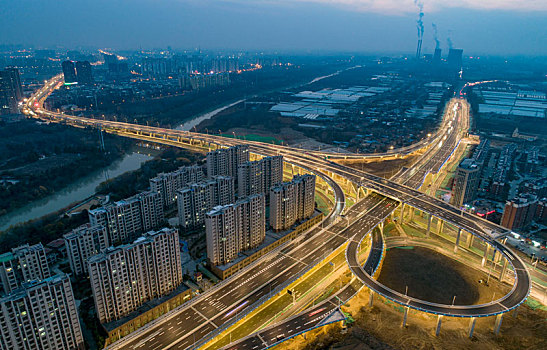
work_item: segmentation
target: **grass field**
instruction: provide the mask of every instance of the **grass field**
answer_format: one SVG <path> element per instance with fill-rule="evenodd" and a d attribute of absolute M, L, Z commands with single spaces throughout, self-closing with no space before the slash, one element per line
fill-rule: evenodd
<path fill-rule="evenodd" d="M 281 145 L 283 141 L 284 140 L 279 140 L 276 138 L 268 136 L 264 136 L 253 134 L 247 134 L 243 136 L 241 135 L 236 135 L 236 138 L 241 139 L 243 139 L 248 141 L 252 141 Z M 220 135 L 226 137 L 230 138 L 234 138 L 234 134 L 222 134 Z"/>

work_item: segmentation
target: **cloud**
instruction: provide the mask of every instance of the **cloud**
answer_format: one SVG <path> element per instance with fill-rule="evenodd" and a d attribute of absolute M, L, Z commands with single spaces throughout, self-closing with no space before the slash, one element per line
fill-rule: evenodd
<path fill-rule="evenodd" d="M 280 4 L 288 6 L 298 3 L 312 3 L 329 5 L 344 9 L 355 11 L 397 15 L 404 14 L 415 13 L 416 9 L 415 0 L 251 0 L 220 0 L 226 2 L 252 3 L 255 5 L 264 4 L 273 5 Z M 433 12 L 458 8 L 466 9 L 481 10 L 518 11 L 520 12 L 537 11 L 547 11 L 547 1 L 543 0 L 423 0 L 424 12 Z"/>

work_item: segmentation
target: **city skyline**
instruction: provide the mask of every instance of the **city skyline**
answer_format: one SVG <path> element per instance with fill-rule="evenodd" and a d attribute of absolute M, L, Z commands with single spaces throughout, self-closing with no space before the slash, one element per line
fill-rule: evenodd
<path fill-rule="evenodd" d="M 410 0 L 381 2 L 375 1 L 327 1 L 315 0 L 291 2 L 285 1 L 262 1 L 256 2 L 211 0 L 202 2 L 169 0 L 159 3 L 145 0 L 112 4 L 103 0 L 83 4 L 63 1 L 53 3 L 23 1 L 11 4 L 6 12 L 1 15 L 0 30 L 3 34 L 2 44 L 22 44 L 40 47 L 110 47 L 115 49 L 162 48 L 190 49 L 194 48 L 280 51 L 309 53 L 322 52 L 406 53 L 416 50 L 416 22 L 419 18 L 419 7 Z M 435 47 L 435 33 L 440 46 L 445 52 L 451 46 L 465 49 L 470 55 L 547 55 L 545 40 L 547 36 L 547 5 L 539 1 L 525 1 L 516 6 L 510 1 L 477 3 L 470 1 L 455 3 L 444 1 L 423 1 L 423 52 L 432 52 Z M 24 16 L 25 21 L 17 21 Z"/>

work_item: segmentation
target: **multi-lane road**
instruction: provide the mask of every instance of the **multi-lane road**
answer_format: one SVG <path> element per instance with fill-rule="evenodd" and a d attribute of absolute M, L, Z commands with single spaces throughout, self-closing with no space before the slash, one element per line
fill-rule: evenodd
<path fill-rule="evenodd" d="M 46 96 L 56 86 L 53 81 L 29 101 L 28 107 L 32 116 L 57 121 L 62 121 L 77 126 L 94 126 L 116 134 L 167 144 L 180 146 L 184 140 L 188 146 L 192 141 L 228 146 L 239 144 L 248 144 L 251 152 L 264 155 L 281 154 L 287 161 L 334 180 L 330 182 L 336 194 L 336 207 L 330 219 L 334 223 L 327 229 L 316 227 L 301 238 L 291 242 L 281 250 L 271 254 L 204 295 L 193 300 L 155 322 L 114 344 L 114 348 L 135 348 L 150 349 L 191 347 L 212 332 L 221 329 L 270 295 L 271 290 L 275 291 L 293 281 L 328 255 L 349 241 L 349 245 L 353 246 L 395 208 L 395 203 L 402 202 L 427 212 L 474 234 L 499 250 L 512 262 L 516 272 L 515 286 L 503 305 L 508 308 L 515 306 L 524 300 L 529 290 L 529 277 L 525 269 L 520 270 L 519 259 L 494 239 L 507 232 L 499 226 L 466 213 L 442 201 L 426 196 L 411 186 L 380 178 L 327 160 L 325 155 L 306 153 L 286 147 L 226 138 L 215 135 L 209 135 L 102 120 L 95 120 L 46 111 L 41 106 Z M 352 288 L 364 283 L 384 294 L 383 286 L 376 286 L 368 273 L 366 268 L 376 269 L 381 259 L 381 254 L 377 255 L 383 240 L 372 234 L 372 252 L 364 266 L 354 271 L 359 279 L 338 292 L 351 294 Z M 344 206 L 345 198 L 341 188 L 336 182 L 340 177 L 354 184 L 382 194 L 367 196 L 352 207 L 346 214 L 346 220 L 336 222 L 335 217 L 340 214 Z M 422 175 L 434 169 L 446 154 L 428 151 L 430 161 L 422 161 L 420 170 L 412 174 L 406 179 L 414 186 L 424 180 Z M 439 137 L 444 144 L 439 146 L 440 152 L 451 152 L 446 145 L 457 140 L 455 125 L 448 125 L 440 131 Z M 357 260 L 352 260 L 349 266 L 359 266 Z M 453 123 L 457 124 L 458 118 L 455 112 Z M 430 150 L 438 146 L 434 144 L 429 146 Z M 292 328 L 286 325 L 287 333 Z"/>

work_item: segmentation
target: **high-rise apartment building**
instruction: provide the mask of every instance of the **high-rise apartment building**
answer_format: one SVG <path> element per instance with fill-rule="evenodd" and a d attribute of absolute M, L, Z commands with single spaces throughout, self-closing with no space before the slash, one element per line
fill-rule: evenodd
<path fill-rule="evenodd" d="M 530 194 L 523 194 L 515 198 L 506 202 L 503 214 L 501 221 L 501 225 L 509 229 L 514 230 L 520 229 L 530 224 L 537 214 L 537 197 Z"/>
<path fill-rule="evenodd" d="M 248 146 L 244 145 L 239 145 L 228 148 L 223 148 L 213 151 L 207 153 L 206 165 L 207 167 L 207 176 L 210 178 L 219 175 L 237 177 L 238 167 L 239 165 L 249 161 L 249 153 Z"/>
<path fill-rule="evenodd" d="M 79 84 L 92 84 L 94 80 L 93 81 L 92 67 L 89 61 L 77 61 L 75 65 L 76 73 L 76 77 Z"/>
<path fill-rule="evenodd" d="M 235 178 L 228 176 L 215 176 L 211 178 L 215 183 L 214 191 L 215 199 L 215 205 L 225 205 L 230 204 L 235 202 Z"/>
<path fill-rule="evenodd" d="M 269 190 L 274 186 L 279 184 L 283 182 L 283 156 L 273 156 L 269 157 L 266 157 L 260 160 L 264 163 L 264 190 L 267 196 L 269 194 Z"/>
<path fill-rule="evenodd" d="M 298 175 L 293 177 L 293 182 L 297 183 L 296 184 L 297 198 L 297 212 L 298 220 L 306 219 L 312 216 L 314 212 L 315 208 L 315 189 L 316 175 L 305 174 L 303 175 Z"/>
<path fill-rule="evenodd" d="M 64 77 L 64 80 L 65 84 L 70 84 L 77 83 L 76 67 L 73 61 L 68 60 L 62 62 L 62 69 Z"/>
<path fill-rule="evenodd" d="M 270 224 L 275 231 L 280 231 L 288 229 L 296 222 L 311 217 L 315 209 L 315 176 L 306 174 L 294 176 L 292 182 L 285 182 L 271 188 L 270 193 Z"/>
<path fill-rule="evenodd" d="M 187 184 L 202 181 L 205 177 L 202 167 L 194 165 L 195 166 L 185 166 L 169 173 L 160 173 L 154 178 L 150 179 L 150 185 L 151 191 L 160 193 L 164 206 L 167 208 L 173 207 L 176 203 L 176 192 L 186 186 Z"/>
<path fill-rule="evenodd" d="M 256 194 L 265 193 L 264 184 L 264 163 L 261 161 L 250 161 L 239 165 L 238 168 L 238 193 L 239 199 L 250 195 Z"/>
<path fill-rule="evenodd" d="M 22 100 L 23 94 L 19 71 L 18 69 L 14 68 L 7 68 L 0 71 L 0 115 L 13 114 L 19 113 L 18 106 L 18 101 Z"/>
<path fill-rule="evenodd" d="M 182 282 L 182 272 L 178 230 L 165 228 L 161 230 L 148 232 L 130 244 L 108 249 L 88 259 L 88 266 L 97 315 L 101 323 L 107 323 L 123 317 L 134 311 L 145 302 L 168 294 L 177 288 Z"/>
<path fill-rule="evenodd" d="M 257 194 L 238 200 L 235 204 L 231 204 L 222 206 L 217 206 L 207 213 L 205 219 L 207 247 L 207 255 L 211 264 L 216 265 L 222 265 L 228 263 L 236 258 L 240 252 L 256 248 L 264 241 L 265 235 L 265 198 L 264 194 Z"/>
<path fill-rule="evenodd" d="M 272 187 L 270 191 L 270 196 L 269 200 L 270 212 L 269 220 L 270 224 L 275 231 L 280 231 L 288 229 L 297 221 L 297 212 L 296 208 L 297 204 L 296 186 L 293 182 L 288 182 Z"/>
<path fill-rule="evenodd" d="M 146 191 L 138 194 L 132 197 L 140 203 L 141 218 L 142 226 L 142 231 L 145 232 L 158 228 L 163 223 L 164 219 L 164 214 L 163 205 L 161 200 L 161 196 L 154 192 L 150 191 Z"/>
<path fill-rule="evenodd" d="M 85 349 L 73 292 L 68 275 L 59 275 L 42 280 L 26 283 L 20 288 L 11 294 L 0 299 L 0 350 L 23 349 L 63 350 Z"/>
<path fill-rule="evenodd" d="M 190 228 L 199 226 L 204 224 L 205 218 L 205 214 L 215 206 L 229 204 L 235 202 L 235 189 L 234 178 L 227 176 L 215 176 L 210 180 L 204 181 L 188 185 L 177 192 L 178 214 L 180 226 L 184 228 Z"/>
<path fill-rule="evenodd" d="M 12 67 L 8 67 L 3 70 L 3 71 L 5 75 L 9 80 L 10 82 L 10 86 L 13 91 L 13 93 L 18 101 L 22 100 L 24 98 L 23 89 L 20 76 L 20 72 L 18 68 Z"/>
<path fill-rule="evenodd" d="M 475 163 L 473 159 L 469 158 L 463 160 L 457 168 L 454 183 L 452 201 L 453 205 L 460 207 L 465 203 L 467 203 L 475 199 L 480 179 L 480 167 Z"/>
<path fill-rule="evenodd" d="M 134 238 L 139 234 L 160 226 L 164 219 L 163 203 L 158 192 L 146 191 L 124 200 L 99 208 L 89 211 L 89 219 L 92 226 L 102 226 L 106 228 L 108 236 L 108 242 L 114 245 L 127 242 Z"/>
<path fill-rule="evenodd" d="M 45 279 L 51 276 L 44 248 L 41 243 L 30 246 L 28 244 L 14 248 L 10 252 L 0 255 L 0 280 L 4 295 L 8 294 L 18 288 L 21 284 L 32 281 Z"/>
<path fill-rule="evenodd" d="M 283 160 L 282 156 L 276 156 L 272 157 L 265 157 L 260 160 L 251 162 L 246 162 L 238 166 L 238 194 L 240 198 L 256 194 L 264 193 L 268 195 L 271 187 L 282 182 L 283 174 Z"/>
<path fill-rule="evenodd" d="M 85 224 L 64 235 L 65 245 L 67 250 L 67 254 L 72 272 L 76 275 L 80 275 L 87 274 L 87 263 L 88 259 L 104 250 L 109 246 L 106 228 L 102 226 L 93 226 L 90 224 Z"/>

